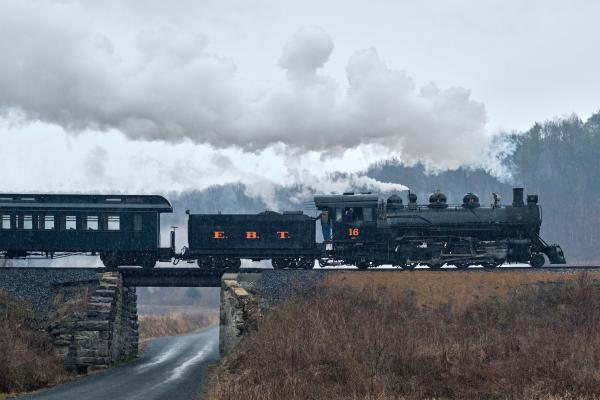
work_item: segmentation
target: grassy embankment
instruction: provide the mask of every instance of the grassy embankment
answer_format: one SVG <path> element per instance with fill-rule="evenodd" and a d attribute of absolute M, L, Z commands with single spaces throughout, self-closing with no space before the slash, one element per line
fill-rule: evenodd
<path fill-rule="evenodd" d="M 53 355 L 51 339 L 45 330 L 41 329 L 31 309 L 27 304 L 14 300 L 5 292 L 0 290 L 0 399 L 8 393 L 12 393 L 30 391 L 62 382 L 72 376 L 64 369 L 60 360 Z"/>
<path fill-rule="evenodd" d="M 419 272 L 397 274 L 336 274 L 311 298 L 295 297 L 278 310 L 268 314 L 253 333 L 217 368 L 204 398 L 209 399 L 399 399 L 560 399 L 595 398 L 600 392 L 600 289 L 598 274 L 565 275 L 529 272 L 484 274 L 478 273 L 443 274 Z"/>
<path fill-rule="evenodd" d="M 166 336 L 172 336 L 195 332 L 218 323 L 219 288 L 211 289 L 190 287 L 191 288 L 162 288 L 142 289 L 138 290 L 138 303 L 140 343 L 143 344 L 149 339 Z"/>
<path fill-rule="evenodd" d="M 149 314 L 144 314 L 139 316 L 139 329 L 140 341 L 143 342 L 149 339 L 158 337 L 180 335 L 197 331 L 218 323 L 218 317 L 216 313 L 209 314 L 205 312 L 171 312 L 173 313 L 155 315 Z"/>

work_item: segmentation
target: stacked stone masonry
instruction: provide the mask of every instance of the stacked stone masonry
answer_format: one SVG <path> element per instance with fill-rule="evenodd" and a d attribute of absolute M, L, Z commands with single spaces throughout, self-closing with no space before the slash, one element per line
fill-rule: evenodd
<path fill-rule="evenodd" d="M 98 285 L 93 288 L 89 297 L 84 311 L 74 312 L 67 318 L 50 326 L 50 332 L 53 337 L 55 353 L 62 358 L 68 367 L 81 372 L 106 368 L 112 364 L 132 358 L 137 355 L 138 343 L 138 326 L 135 288 L 124 287 L 121 275 L 117 273 L 102 273 L 99 279 Z"/>
<path fill-rule="evenodd" d="M 246 279 L 239 279 L 239 274 L 224 274 L 222 280 L 221 295 L 219 348 L 221 356 L 229 353 L 250 330 L 254 329 L 262 314 L 258 304 L 258 297 L 255 292 L 253 283 L 255 279 L 248 279 L 252 275 L 258 274 L 242 274 Z"/>
<path fill-rule="evenodd" d="M 257 327 L 259 320 L 271 310 L 278 308 L 282 302 L 294 295 L 308 296 L 317 291 L 328 271 L 268 270 L 258 273 L 246 273 L 224 274 L 222 278 L 221 293 L 220 336 L 220 354 L 225 357 L 242 339 L 246 335 Z"/>

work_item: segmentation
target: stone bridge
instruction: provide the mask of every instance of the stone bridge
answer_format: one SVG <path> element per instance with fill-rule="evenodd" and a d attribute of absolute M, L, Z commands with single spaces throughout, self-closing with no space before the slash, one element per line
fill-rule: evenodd
<path fill-rule="evenodd" d="M 221 287 L 220 328 L 220 351 L 222 355 L 230 351 L 269 309 L 275 308 L 292 290 L 307 295 L 319 287 L 318 283 L 331 274 L 363 274 L 377 271 L 291 270 L 245 269 L 241 272 L 226 273 L 222 270 L 203 270 L 196 268 L 156 268 L 151 270 L 124 268 L 114 272 L 91 268 L 35 268 L 13 267 L 0 269 L 0 288 L 20 299 L 30 303 L 43 328 L 48 330 L 54 340 L 54 350 L 70 368 L 81 371 L 105 368 L 115 363 L 136 357 L 138 349 L 138 328 L 136 287 L 148 286 L 199 287 Z M 453 270 L 457 273 L 509 273 L 514 268 L 503 268 L 493 271 L 486 270 Z M 563 274 L 568 271 L 572 273 L 580 269 L 598 270 L 598 267 L 572 268 L 551 268 L 552 273 Z M 402 273 L 393 274 L 402 280 Z"/>
<path fill-rule="evenodd" d="M 221 287 L 223 270 L 201 270 L 197 268 L 158 268 L 150 270 L 131 268 L 120 269 L 116 272 L 93 268 L 47 268 L 5 267 L 0 269 L 0 288 L 17 298 L 30 304 L 38 320 L 41 329 L 46 329 L 53 338 L 55 354 L 62 358 L 67 367 L 82 372 L 105 368 L 113 364 L 136 357 L 138 349 L 138 328 L 136 287 Z"/>
<path fill-rule="evenodd" d="M 83 372 L 107 367 L 115 363 L 135 357 L 138 350 L 137 287 L 221 287 L 221 317 L 220 350 L 223 355 L 234 347 L 244 334 L 253 328 L 269 303 L 264 295 L 259 303 L 257 294 L 262 286 L 267 288 L 266 293 L 276 293 L 275 288 L 293 284 L 290 277 L 307 275 L 307 271 L 279 271 L 255 269 L 245 269 L 243 273 L 223 274 L 222 270 L 215 269 L 203 270 L 196 268 L 158 268 L 147 270 L 136 268 L 124 268 L 114 272 L 99 268 L 49 268 L 5 267 L 0 269 L 0 288 L 17 298 L 30 304 L 43 329 L 47 329 L 53 338 L 55 353 L 62 358 L 68 367 Z M 323 275 L 316 272 L 309 275 Z"/>

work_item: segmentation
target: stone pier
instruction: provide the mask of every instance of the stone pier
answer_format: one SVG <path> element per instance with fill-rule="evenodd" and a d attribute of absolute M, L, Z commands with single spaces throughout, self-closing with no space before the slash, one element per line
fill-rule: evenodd
<path fill-rule="evenodd" d="M 97 369 L 101 369 L 136 356 L 138 348 L 137 294 L 134 287 L 125 287 L 121 273 L 114 272 L 98 272 L 98 270 L 80 268 L 0 268 L 0 288 L 16 298 L 30 305 L 41 330 L 47 330 L 53 339 L 55 354 L 64 360 L 65 365 L 69 368 L 81 372 Z"/>
<path fill-rule="evenodd" d="M 70 368 L 83 372 L 96 369 L 106 368 L 111 365 L 137 356 L 138 342 L 138 327 L 135 288 L 128 288 L 123 286 L 122 278 L 119 273 L 104 273 L 99 276 L 98 283 L 91 292 L 87 300 L 83 311 L 75 312 L 50 326 L 50 332 L 54 339 L 54 349 L 56 354 L 65 360 L 65 364 Z"/>
<path fill-rule="evenodd" d="M 258 303 L 258 295 L 256 291 L 256 286 L 261 274 L 242 274 L 232 273 L 230 274 L 224 274 L 222 278 L 221 295 L 219 349 L 221 356 L 229 353 L 249 331 L 255 327 L 258 320 L 261 316 L 261 312 Z"/>

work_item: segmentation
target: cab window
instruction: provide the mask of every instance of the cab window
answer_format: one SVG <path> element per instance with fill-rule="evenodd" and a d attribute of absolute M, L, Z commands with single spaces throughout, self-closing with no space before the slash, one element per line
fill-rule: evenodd
<path fill-rule="evenodd" d="M 343 209 L 343 213 L 342 218 L 343 222 L 353 222 L 362 221 L 363 217 L 363 209 L 358 207 L 347 207 Z"/>
<path fill-rule="evenodd" d="M 372 222 L 373 220 L 373 209 L 371 208 L 364 208 L 363 211 L 363 218 L 365 222 Z"/>
<path fill-rule="evenodd" d="M 340 208 L 336 208 L 335 211 L 335 218 L 336 222 L 338 222 L 342 221 L 342 209 Z"/>

